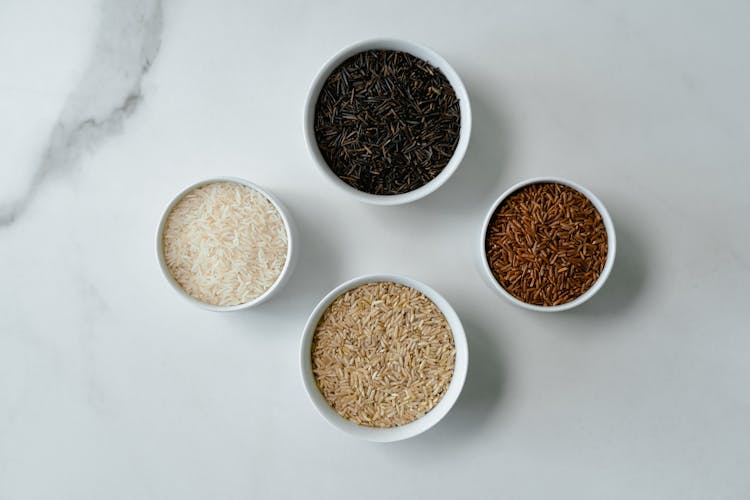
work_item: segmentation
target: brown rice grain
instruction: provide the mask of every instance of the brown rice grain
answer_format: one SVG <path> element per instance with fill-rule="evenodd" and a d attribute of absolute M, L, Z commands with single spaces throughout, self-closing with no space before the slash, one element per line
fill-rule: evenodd
<path fill-rule="evenodd" d="M 341 416 L 359 425 L 384 428 L 404 425 L 419 418 L 434 408 L 445 393 L 452 378 L 455 362 L 455 349 L 452 332 L 446 318 L 434 303 L 422 293 L 410 287 L 390 282 L 375 282 L 359 286 L 344 293 L 335 299 L 324 312 L 313 335 L 311 354 L 313 373 L 317 386 L 326 401 Z"/>

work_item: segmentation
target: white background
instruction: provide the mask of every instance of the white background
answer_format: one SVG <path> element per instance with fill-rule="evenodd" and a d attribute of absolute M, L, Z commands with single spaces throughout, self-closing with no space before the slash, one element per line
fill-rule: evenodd
<path fill-rule="evenodd" d="M 125 2 L 4 0 L 0 7 L 0 206 L 25 208 L 0 230 L 0 499 L 61 499 L 434 498 L 591 499 L 744 499 L 750 497 L 750 341 L 745 304 L 749 295 L 750 81 L 750 3 L 735 1 L 709 2 L 507 2 L 350 1 L 332 2 L 166 1 L 161 15 L 152 0 Z M 405 442 L 380 445 L 358 441 L 330 427 L 306 399 L 298 371 L 298 342 L 306 317 L 324 293 L 348 278 L 371 272 L 401 273 L 432 285 L 451 302 L 465 323 L 470 347 L 469 374 L 463 394 L 449 415 L 431 431 Z M 325 60 L 350 42 L 377 36 L 396 36 L 428 45 L 447 59 L 465 81 L 475 115 L 468 154 L 454 177 L 434 195 L 408 206 L 384 208 L 361 205 L 334 189 L 314 169 L 303 140 L 301 119 L 307 86 Z M 154 232 L 163 208 L 186 185 L 218 174 L 244 177 L 276 193 L 290 208 L 301 230 L 301 260 L 281 296 L 247 313 L 218 314 L 195 309 L 168 287 L 157 266 Z M 536 314 L 511 306 L 483 284 L 473 262 L 481 219 L 494 199 L 513 182 L 537 175 L 565 176 L 593 190 L 609 208 L 618 232 L 618 256 L 609 282 L 589 303 L 566 314 Z M 142 97 L 120 117 L 118 110 L 134 87 Z M 148 39 L 151 35 L 162 44 L 152 59 Z"/>

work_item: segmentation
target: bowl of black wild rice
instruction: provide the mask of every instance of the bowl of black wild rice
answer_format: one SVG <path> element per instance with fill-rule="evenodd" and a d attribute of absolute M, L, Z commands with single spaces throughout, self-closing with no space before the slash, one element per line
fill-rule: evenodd
<path fill-rule="evenodd" d="M 433 192 L 445 183 L 461 163 L 469 143 L 471 128 L 471 108 L 466 90 L 456 71 L 439 55 L 430 49 L 407 41 L 392 39 L 375 39 L 354 44 L 339 52 L 324 65 L 315 78 L 308 93 L 304 119 L 304 129 L 307 145 L 314 162 L 325 178 L 360 201 L 381 205 L 394 205 L 412 202 Z"/>

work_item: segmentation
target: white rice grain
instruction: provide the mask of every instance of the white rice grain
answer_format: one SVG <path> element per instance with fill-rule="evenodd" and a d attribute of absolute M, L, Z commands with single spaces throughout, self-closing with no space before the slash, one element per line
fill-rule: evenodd
<path fill-rule="evenodd" d="M 198 187 L 182 197 L 168 215 L 163 232 L 164 257 L 169 271 L 182 288 L 192 297 L 211 305 L 226 306 L 243 304 L 260 296 L 276 282 L 286 262 L 288 238 L 283 221 L 277 209 L 263 194 L 247 186 L 232 182 L 217 182 Z"/>

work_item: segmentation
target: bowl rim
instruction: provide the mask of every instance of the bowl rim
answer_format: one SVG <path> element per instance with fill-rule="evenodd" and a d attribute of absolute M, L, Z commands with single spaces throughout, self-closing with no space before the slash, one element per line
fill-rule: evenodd
<path fill-rule="evenodd" d="M 484 219 L 480 237 L 480 254 L 481 268 L 488 284 L 502 296 L 515 305 L 530 310 L 544 312 L 558 312 L 568 310 L 583 304 L 599 291 L 609 276 L 613 267 L 616 253 L 616 237 L 614 224 L 610 215 L 603 203 L 593 192 L 577 183 L 564 178 L 552 176 L 541 176 L 527 179 L 516 183 L 504 191 L 491 206 Z M 526 303 L 516 298 L 503 288 L 495 278 L 488 263 L 485 246 L 486 242 L 486 235 L 490 221 L 496 210 L 507 197 L 525 186 L 538 183 L 558 183 L 573 188 L 585 196 L 594 206 L 602 218 L 608 238 L 608 251 L 604 267 L 597 280 L 586 292 L 569 302 L 555 306 L 543 306 Z"/>
<path fill-rule="evenodd" d="M 304 108 L 303 129 L 308 150 L 316 167 L 330 183 L 362 202 L 384 206 L 406 204 L 422 198 L 439 189 L 455 172 L 464 158 L 470 141 L 472 125 L 472 115 L 469 95 L 461 78 L 452 66 L 435 51 L 425 46 L 406 40 L 395 38 L 372 38 L 353 43 L 340 50 L 319 69 L 308 89 Z M 321 154 L 315 138 L 314 127 L 315 106 L 322 86 L 332 71 L 346 59 L 354 54 L 371 49 L 379 49 L 403 51 L 428 62 L 442 71 L 453 88 L 459 100 L 461 114 L 459 140 L 451 159 L 441 172 L 428 183 L 412 191 L 395 195 L 378 195 L 361 191 L 349 185 L 334 174 Z"/>
<path fill-rule="evenodd" d="M 467 340 L 463 326 L 456 312 L 447 300 L 435 290 L 424 283 L 402 275 L 392 274 L 367 274 L 346 281 L 335 287 L 320 300 L 311 313 L 305 325 L 300 342 L 300 368 L 303 385 L 308 397 L 320 415 L 332 426 L 346 433 L 365 440 L 376 442 L 393 442 L 413 437 L 426 431 L 434 426 L 448 413 L 460 396 L 467 375 L 469 356 Z M 392 282 L 411 287 L 424 294 L 437 306 L 448 322 L 453 336 L 456 353 L 453 376 L 444 395 L 432 409 L 420 418 L 402 426 L 387 428 L 380 428 L 357 425 L 341 416 L 325 401 L 316 384 L 312 370 L 311 349 L 314 332 L 323 313 L 336 298 L 347 291 L 364 284 L 374 282 Z"/>
<path fill-rule="evenodd" d="M 284 283 L 290 274 L 294 263 L 293 259 L 295 247 L 294 228 L 291 217 L 286 208 L 277 197 L 265 189 L 254 183 L 243 178 L 232 176 L 218 176 L 195 182 L 182 190 L 172 199 L 163 212 L 156 233 L 156 247 L 158 260 L 162 273 L 175 291 L 182 297 L 192 304 L 204 309 L 219 312 L 230 312 L 250 308 L 268 300 Z M 219 182 L 228 182 L 243 185 L 258 192 L 268 199 L 276 209 L 282 219 L 287 236 L 287 250 L 285 263 L 279 275 L 271 286 L 262 294 L 250 301 L 240 304 L 228 306 L 221 306 L 209 304 L 191 296 L 182 288 L 172 275 L 165 261 L 163 239 L 163 232 L 168 216 L 179 201 L 190 192 L 200 187 Z"/>

